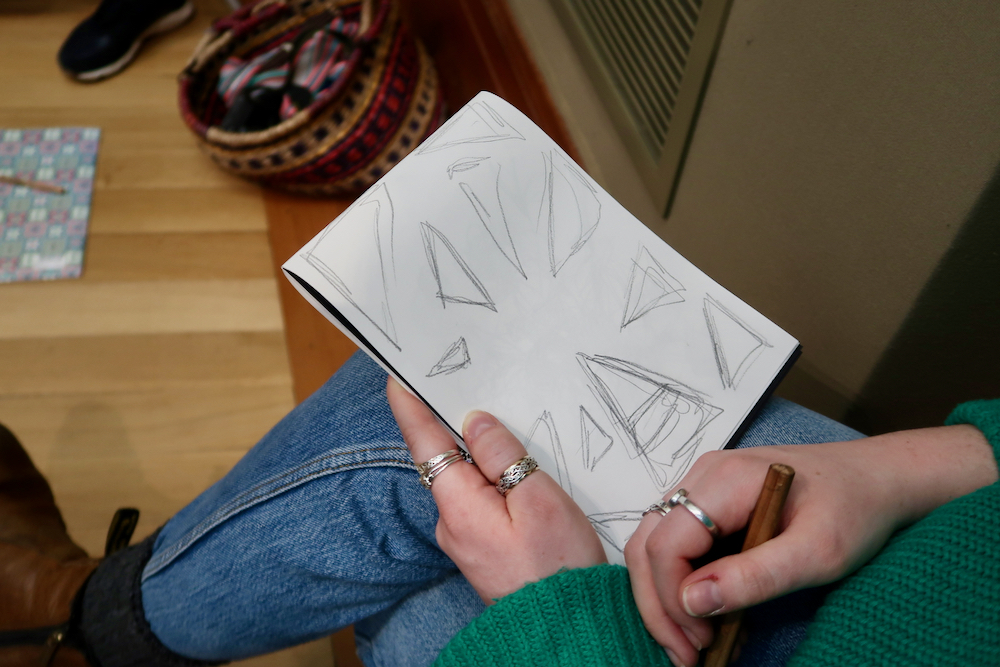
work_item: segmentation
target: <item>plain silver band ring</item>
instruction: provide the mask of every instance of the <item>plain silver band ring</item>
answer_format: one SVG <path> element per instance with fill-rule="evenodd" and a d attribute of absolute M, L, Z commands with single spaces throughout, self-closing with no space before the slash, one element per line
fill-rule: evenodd
<path fill-rule="evenodd" d="M 642 515 L 643 517 L 652 512 L 656 512 L 663 516 L 667 515 L 671 508 L 666 500 L 661 500 L 652 504 L 643 511 Z"/>
<path fill-rule="evenodd" d="M 495 485 L 497 490 L 502 496 L 506 496 L 510 491 L 525 478 L 534 472 L 538 469 L 537 461 L 532 456 L 525 456 L 506 468 Z"/>
<path fill-rule="evenodd" d="M 425 488 L 430 489 L 434 478 L 450 465 L 460 460 L 472 463 L 472 460 L 469 454 L 463 450 L 453 449 L 433 457 L 429 460 L 421 464 L 416 465 L 420 482 Z"/>
<path fill-rule="evenodd" d="M 691 501 L 687 496 L 687 491 L 681 488 L 669 499 L 668 503 L 671 508 L 681 505 L 684 507 L 708 529 L 713 538 L 720 536 L 720 531 L 717 525 L 705 512 Z"/>

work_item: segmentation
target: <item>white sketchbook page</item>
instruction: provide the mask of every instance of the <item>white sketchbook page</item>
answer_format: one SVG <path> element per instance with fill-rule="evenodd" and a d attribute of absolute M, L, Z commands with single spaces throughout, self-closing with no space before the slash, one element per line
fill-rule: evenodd
<path fill-rule="evenodd" d="M 468 411 L 479 408 L 497 415 L 591 518 L 613 562 L 623 562 L 621 551 L 645 508 L 679 481 L 698 454 L 725 446 L 797 348 L 797 341 L 698 270 L 645 227 L 593 181 L 524 115 L 498 97 L 482 92 L 415 151 L 403 160 L 283 266 L 307 282 L 347 318 L 363 339 L 347 333 L 398 373 L 457 433 Z"/>

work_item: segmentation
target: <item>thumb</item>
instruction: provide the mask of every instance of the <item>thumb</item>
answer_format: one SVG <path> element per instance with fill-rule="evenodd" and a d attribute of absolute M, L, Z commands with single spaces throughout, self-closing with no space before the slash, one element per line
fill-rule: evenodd
<path fill-rule="evenodd" d="M 476 464 L 487 479 L 495 484 L 505 469 L 528 454 L 523 445 L 504 425 L 491 414 L 479 410 L 468 413 L 463 426 L 463 438 Z"/>
<path fill-rule="evenodd" d="M 742 553 L 722 558 L 693 572 L 680 583 L 680 601 L 683 608 L 690 616 L 698 617 L 713 616 L 746 608 L 802 588 L 827 582 L 817 580 L 810 568 L 812 550 L 806 542 L 786 532 L 759 546 Z"/>

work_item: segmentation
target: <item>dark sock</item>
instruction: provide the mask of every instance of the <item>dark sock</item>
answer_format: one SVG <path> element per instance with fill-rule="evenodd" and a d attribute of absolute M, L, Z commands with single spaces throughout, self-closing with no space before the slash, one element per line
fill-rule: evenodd
<path fill-rule="evenodd" d="M 202 661 L 182 656 L 165 647 L 153 633 L 144 615 L 141 592 L 141 576 L 143 568 L 150 558 L 158 531 L 141 542 L 119 551 L 102 561 L 85 586 L 80 603 L 79 635 L 82 639 L 88 660 L 96 667 L 202 667 L 224 663 Z"/>

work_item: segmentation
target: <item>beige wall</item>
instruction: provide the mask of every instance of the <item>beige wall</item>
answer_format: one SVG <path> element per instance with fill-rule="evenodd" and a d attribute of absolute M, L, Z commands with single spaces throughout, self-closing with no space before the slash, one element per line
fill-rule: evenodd
<path fill-rule="evenodd" d="M 771 0 L 734 2 L 670 217 L 664 221 L 645 191 L 549 4 L 540 0 L 508 0 L 590 172 L 630 210 L 698 266 L 802 341 L 805 353 L 781 393 L 840 419 L 857 397 L 1000 162 L 1000 5 L 991 0 L 960 3 L 884 1 L 877 3 L 811 3 Z"/>

